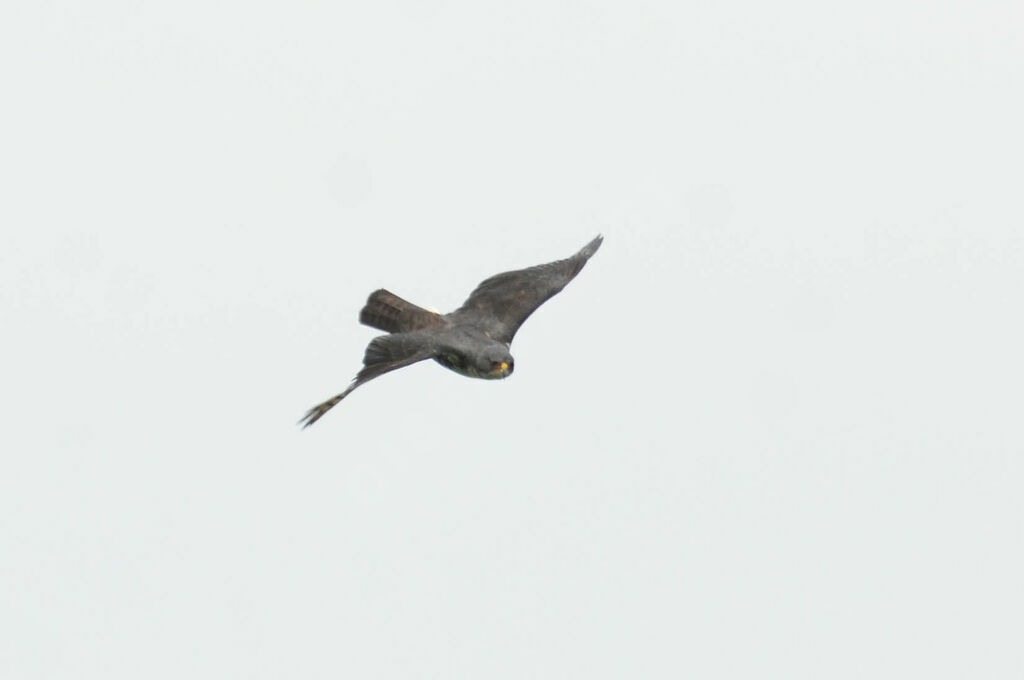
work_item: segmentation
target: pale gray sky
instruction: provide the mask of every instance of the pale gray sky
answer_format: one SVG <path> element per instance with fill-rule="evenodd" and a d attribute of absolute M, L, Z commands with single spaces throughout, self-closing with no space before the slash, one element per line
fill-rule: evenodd
<path fill-rule="evenodd" d="M 0 678 L 1018 678 L 1024 676 L 1024 433 L 1024 322 L 1022 5 L 1018 3 L 606 2 L 71 3 L 8 2 L 1 11 L 0 242 Z M 294 425 L 306 409 L 348 384 L 374 331 L 356 324 L 363 299 L 378 286 L 447 312 L 488 274 L 568 256 L 600 231 L 606 243 L 579 277 L 528 321 L 515 341 L 516 375 L 503 382 L 471 381 L 426 362 L 367 384 L 307 432 Z"/>

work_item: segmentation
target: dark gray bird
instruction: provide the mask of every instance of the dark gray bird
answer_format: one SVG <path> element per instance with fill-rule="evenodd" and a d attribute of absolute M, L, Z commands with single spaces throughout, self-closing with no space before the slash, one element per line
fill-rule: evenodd
<path fill-rule="evenodd" d="M 372 292 L 360 314 L 359 322 L 390 333 L 373 339 L 367 347 L 363 361 L 364 366 L 344 391 L 309 410 L 300 422 L 304 428 L 310 426 L 360 385 L 386 373 L 428 359 L 433 359 L 447 368 L 470 377 L 489 379 L 505 378 L 513 373 L 514 363 L 509 347 L 518 328 L 540 305 L 563 289 L 582 269 L 591 256 L 597 251 L 604 239 L 599 235 L 573 256 L 562 260 L 496 275 L 480 283 L 460 308 L 444 315 L 419 307 L 383 289 Z"/>

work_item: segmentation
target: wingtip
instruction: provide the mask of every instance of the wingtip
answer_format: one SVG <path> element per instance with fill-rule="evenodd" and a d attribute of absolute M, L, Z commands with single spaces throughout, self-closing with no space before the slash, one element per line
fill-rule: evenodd
<path fill-rule="evenodd" d="M 297 423 L 304 430 L 311 426 L 353 390 L 355 386 L 351 386 L 343 392 L 319 404 L 308 410 L 306 414 Z"/>
<path fill-rule="evenodd" d="M 309 427 L 319 419 L 320 415 L 315 413 L 316 407 L 307 412 L 301 419 L 296 422 L 296 425 L 300 426 L 303 431 Z"/>
<path fill-rule="evenodd" d="M 577 253 L 577 257 L 588 259 L 599 249 L 603 241 L 603 234 L 599 234 L 593 239 Z"/>

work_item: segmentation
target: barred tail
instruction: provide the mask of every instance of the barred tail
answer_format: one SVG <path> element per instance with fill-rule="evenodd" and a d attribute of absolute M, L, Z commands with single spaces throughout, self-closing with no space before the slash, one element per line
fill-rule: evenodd
<path fill-rule="evenodd" d="M 384 289 L 379 289 L 370 295 L 360 314 L 360 323 L 392 333 L 411 331 L 443 324 L 443 317 L 439 314 L 422 308 L 399 297 Z"/>

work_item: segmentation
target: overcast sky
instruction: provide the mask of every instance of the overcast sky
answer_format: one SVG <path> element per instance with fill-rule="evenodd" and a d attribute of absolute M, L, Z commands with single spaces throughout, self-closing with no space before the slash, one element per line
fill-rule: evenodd
<path fill-rule="evenodd" d="M 11 678 L 1017 678 L 1024 676 L 1024 358 L 1023 5 L 1017 3 L 817 2 L 57 2 L 8 2 L 0 12 L 0 230 L 0 677 Z M 512 348 L 517 370 L 507 381 L 468 380 L 427 361 L 364 386 L 309 430 L 295 426 L 305 410 L 348 384 L 374 331 L 356 323 L 365 296 L 381 286 L 420 304 L 449 312 L 487 275 L 569 256 L 599 232 L 606 242 L 579 277 L 524 324 Z"/>

